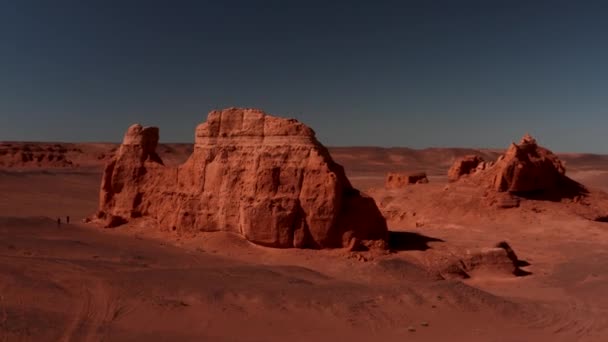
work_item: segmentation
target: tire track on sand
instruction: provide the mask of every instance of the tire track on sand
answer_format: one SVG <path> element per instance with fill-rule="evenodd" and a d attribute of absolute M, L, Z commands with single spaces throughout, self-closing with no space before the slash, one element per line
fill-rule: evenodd
<path fill-rule="evenodd" d="M 109 292 L 100 280 L 92 280 L 82 284 L 78 296 L 80 302 L 74 315 L 68 324 L 66 329 L 59 341 L 65 342 L 76 341 L 101 341 L 104 339 L 108 324 L 116 318 L 115 311 L 111 309 L 116 307 L 116 301 L 112 300 Z"/>

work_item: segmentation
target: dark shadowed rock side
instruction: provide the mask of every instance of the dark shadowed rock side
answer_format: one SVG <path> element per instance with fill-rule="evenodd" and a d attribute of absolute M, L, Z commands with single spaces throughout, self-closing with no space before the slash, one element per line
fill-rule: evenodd
<path fill-rule="evenodd" d="M 250 241 L 262 245 L 276 247 L 327 248 L 350 246 L 355 241 L 364 245 L 384 246 L 387 236 L 386 222 L 373 200 L 352 187 L 341 166 L 334 162 L 326 148 L 317 141 L 313 130 L 296 120 L 274 117 L 255 109 L 230 108 L 209 113 L 207 121 L 196 127 L 194 152 L 184 164 L 176 168 L 164 166 L 156 151 L 159 136 L 157 128 L 144 128 L 139 125 L 131 126 L 114 158 L 106 165 L 101 186 L 98 217 L 109 227 L 119 225 L 141 216 L 155 218 L 161 229 L 190 234 L 200 232 L 224 231 L 238 233 Z"/>

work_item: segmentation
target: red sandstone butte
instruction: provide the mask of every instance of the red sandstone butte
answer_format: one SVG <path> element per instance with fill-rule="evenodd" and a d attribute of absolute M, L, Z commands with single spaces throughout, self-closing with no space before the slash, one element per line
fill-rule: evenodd
<path fill-rule="evenodd" d="M 159 136 L 157 128 L 135 125 L 130 127 L 115 157 L 106 165 L 101 186 L 98 217 L 106 221 L 106 226 L 116 226 L 141 216 L 155 219 L 161 229 L 190 234 L 200 232 L 223 231 L 237 233 L 256 244 L 275 247 L 321 248 L 346 247 L 354 240 L 359 243 L 384 246 L 387 238 L 387 225 L 373 199 L 364 195 L 351 186 L 342 167 L 333 161 L 327 149 L 316 140 L 314 131 L 296 120 L 274 117 L 255 109 L 231 108 L 210 112 L 207 120 L 196 128 L 194 151 L 187 161 L 179 167 L 166 167 L 155 151 Z"/>

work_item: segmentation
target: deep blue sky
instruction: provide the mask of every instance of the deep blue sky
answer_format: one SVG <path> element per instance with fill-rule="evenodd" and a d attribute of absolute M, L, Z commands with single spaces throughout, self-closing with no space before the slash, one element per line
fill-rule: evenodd
<path fill-rule="evenodd" d="M 258 107 L 276 115 L 296 117 L 314 128 L 325 145 L 366 145 L 424 147 L 439 146 L 502 147 L 529 131 L 544 145 L 558 151 L 608 152 L 608 2 L 511 0 L 397 1 L 222 1 L 0 0 L 0 140 L 119 141 L 126 128 L 133 122 L 161 126 L 161 141 L 192 142 L 195 125 L 203 121 L 210 109 L 233 106 Z"/>

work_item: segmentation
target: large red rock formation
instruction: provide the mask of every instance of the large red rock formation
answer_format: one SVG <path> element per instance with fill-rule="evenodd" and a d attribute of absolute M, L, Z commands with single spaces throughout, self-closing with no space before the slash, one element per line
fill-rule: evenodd
<path fill-rule="evenodd" d="M 105 168 L 100 195 L 99 217 L 105 219 L 108 226 L 118 225 L 140 216 L 156 218 L 161 229 L 168 229 L 183 233 L 195 233 L 201 231 L 224 231 L 238 233 L 254 243 L 276 247 L 299 247 L 318 248 L 347 246 L 355 239 L 362 242 L 378 241 L 380 246 L 387 238 L 387 225 L 373 199 L 362 194 L 352 187 L 341 166 L 333 161 L 326 148 L 317 141 L 313 130 L 297 120 L 274 117 L 254 109 L 232 108 L 209 113 L 207 121 L 196 128 L 194 152 L 184 164 L 175 168 L 164 166 L 155 151 L 158 140 L 158 129 L 135 125 L 129 128 L 122 144 L 115 157 Z"/>
<path fill-rule="evenodd" d="M 475 181 L 480 182 L 497 192 L 506 192 L 519 195 L 542 194 L 550 194 L 557 199 L 561 197 L 573 197 L 585 191 L 584 187 L 565 176 L 565 167 L 557 156 L 549 150 L 537 144 L 535 139 L 526 134 L 518 144 L 514 143 L 493 163 L 484 162 L 482 158 L 473 155 L 457 160 L 448 172 L 448 176 L 451 181 L 457 180 L 464 175 L 471 174 L 476 175 Z M 504 205 L 510 207 L 516 206 L 513 201 L 507 200 Z"/>
<path fill-rule="evenodd" d="M 505 155 L 499 158 L 494 167 L 496 173 L 493 184 L 494 189 L 501 192 L 506 192 L 521 193 L 552 190 L 557 189 L 561 181 L 565 180 L 565 169 L 558 157 L 549 150 L 538 145 L 535 139 L 528 135 L 522 138 L 519 144 L 512 143 Z"/>
<path fill-rule="evenodd" d="M 549 150 L 537 144 L 535 139 L 526 134 L 518 144 L 514 143 L 493 163 L 488 163 L 476 156 L 468 156 L 456 162 L 449 171 L 450 180 L 454 181 L 465 175 L 470 175 L 465 182 L 490 190 L 485 192 L 484 197 L 489 204 L 501 208 L 512 208 L 519 207 L 522 199 L 530 199 L 557 201 L 568 200 L 579 201 L 583 197 L 588 195 L 589 191 L 582 185 L 567 177 L 565 167 L 557 156 Z"/>

